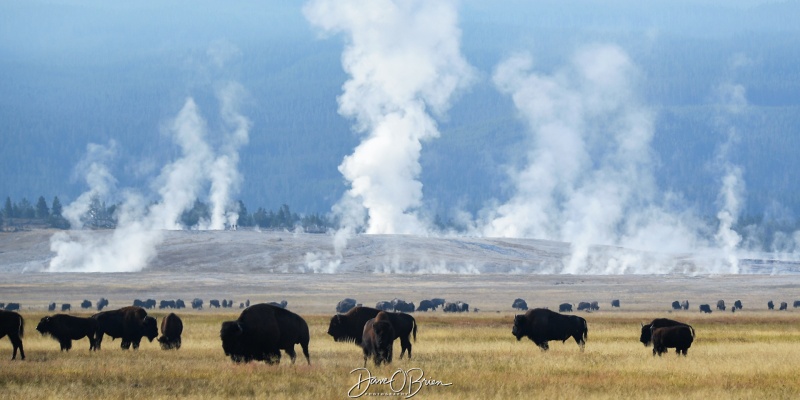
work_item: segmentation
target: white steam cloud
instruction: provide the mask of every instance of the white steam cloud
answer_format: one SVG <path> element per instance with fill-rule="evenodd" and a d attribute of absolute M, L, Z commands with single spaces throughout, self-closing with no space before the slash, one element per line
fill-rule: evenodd
<path fill-rule="evenodd" d="M 157 197 L 153 203 L 138 193 L 126 190 L 123 200 L 116 210 L 117 228 L 107 234 L 90 234 L 79 229 L 83 224 L 72 225 L 76 230 L 56 234 L 51 239 L 51 250 L 56 254 L 50 262 L 48 270 L 56 272 L 129 272 L 142 270 L 156 255 L 156 246 L 163 241 L 163 230 L 185 229 L 180 220 L 183 211 L 189 210 L 207 187 L 211 208 L 211 220 L 204 223 L 200 229 L 224 229 L 225 224 L 235 224 L 238 217 L 231 195 L 237 192 L 241 177 L 238 171 L 238 149 L 247 142 L 250 122 L 235 110 L 244 90 L 236 83 L 225 85 L 218 94 L 221 104 L 222 119 L 232 130 L 223 136 L 223 143 L 218 155 L 208 143 L 208 127 L 193 99 L 189 97 L 169 127 L 169 132 L 181 152 L 180 157 L 162 168 L 152 186 Z M 86 161 L 80 165 L 88 165 L 86 179 L 90 189 L 65 209 L 75 210 L 70 222 L 84 214 L 86 198 L 107 196 L 115 181 L 102 161 L 109 158 L 110 149 L 90 144 Z"/>
<path fill-rule="evenodd" d="M 351 155 L 345 157 L 339 169 L 351 186 L 335 210 L 341 211 L 345 231 L 352 231 L 364 227 L 363 208 L 367 214 L 365 232 L 372 234 L 421 234 L 428 231 L 428 224 L 417 214 L 422 202 L 422 184 L 418 179 L 421 172 L 419 158 L 423 143 L 439 136 L 436 123 L 429 113 L 440 115 L 448 109 L 455 93 L 469 84 L 473 75 L 472 69 L 460 53 L 460 31 L 457 26 L 457 13 L 453 1 L 384 0 L 368 1 L 315 0 L 306 5 L 304 12 L 307 19 L 326 33 L 342 33 L 347 41 L 341 64 L 350 77 L 343 87 L 343 93 L 339 98 L 339 113 L 355 120 L 355 130 L 364 134 L 364 138 Z"/>

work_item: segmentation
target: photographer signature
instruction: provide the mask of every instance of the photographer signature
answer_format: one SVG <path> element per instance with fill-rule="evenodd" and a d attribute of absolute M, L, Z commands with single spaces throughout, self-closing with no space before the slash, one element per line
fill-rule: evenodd
<path fill-rule="evenodd" d="M 356 384 L 352 386 L 348 392 L 349 398 L 358 398 L 364 396 L 380 395 L 384 396 L 387 394 L 381 393 L 367 393 L 368 389 L 373 385 L 378 386 L 388 387 L 390 392 L 385 392 L 390 395 L 397 396 L 405 395 L 406 399 L 410 398 L 417 394 L 423 387 L 436 386 L 451 386 L 453 383 L 444 383 L 439 380 L 426 378 L 424 371 L 420 368 L 412 368 L 407 370 L 397 369 L 390 377 L 379 377 L 372 375 L 370 371 L 366 368 L 357 368 L 350 371 L 351 374 L 358 373 L 358 380 Z"/>

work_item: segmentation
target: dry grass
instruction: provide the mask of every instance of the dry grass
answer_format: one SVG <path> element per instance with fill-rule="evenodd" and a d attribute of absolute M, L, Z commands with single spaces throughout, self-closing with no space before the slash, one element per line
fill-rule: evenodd
<path fill-rule="evenodd" d="M 466 315 L 416 314 L 420 327 L 412 361 L 396 359 L 390 366 L 368 367 L 374 376 L 387 377 L 399 369 L 422 368 L 427 378 L 453 384 L 447 387 L 423 387 L 414 398 L 506 399 L 511 398 L 691 398 L 713 399 L 750 398 L 798 398 L 800 394 L 800 329 L 800 313 L 741 312 L 734 315 L 713 315 L 686 314 L 682 319 L 694 325 L 698 336 L 686 359 L 671 353 L 659 359 L 638 342 L 639 323 L 659 315 L 652 313 L 585 313 L 590 328 L 586 351 L 581 353 L 574 341 L 551 343 L 550 352 L 542 352 L 526 339 L 518 343 L 510 333 L 512 313 L 482 313 Z M 106 338 L 102 352 L 89 353 L 87 340 L 77 341 L 69 353 L 59 353 L 58 343 L 35 332 L 35 325 L 45 313 L 26 313 L 25 361 L 9 362 L 11 347 L 7 339 L 0 340 L 0 392 L 3 398 L 78 398 L 82 399 L 149 398 L 346 398 L 348 390 L 356 383 L 357 376 L 349 371 L 362 366 L 361 352 L 354 344 L 334 343 L 326 333 L 329 315 L 304 315 L 311 328 L 311 367 L 301 357 L 293 366 L 285 356 L 280 366 L 269 366 L 262 363 L 235 365 L 222 354 L 218 333 L 221 321 L 235 318 L 236 313 L 207 313 L 183 312 L 185 330 L 182 349 L 175 351 L 161 351 L 156 342 L 143 344 L 139 351 L 123 351 Z M 387 392 L 387 387 L 373 385 L 369 392 Z"/>

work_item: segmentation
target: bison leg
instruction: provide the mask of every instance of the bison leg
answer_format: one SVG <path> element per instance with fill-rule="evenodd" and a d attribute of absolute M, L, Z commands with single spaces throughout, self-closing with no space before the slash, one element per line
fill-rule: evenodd
<path fill-rule="evenodd" d="M 577 334 L 573 336 L 573 337 L 577 344 L 579 345 L 581 352 L 583 352 L 585 347 L 585 341 L 582 336 L 583 335 Z"/>
<path fill-rule="evenodd" d="M 16 360 L 17 350 L 18 348 L 21 356 L 21 360 L 24 360 L 25 358 L 22 341 L 20 337 L 18 335 L 14 335 L 10 334 L 9 338 L 12 344 L 13 349 L 12 360 Z"/>
<path fill-rule="evenodd" d="M 294 346 L 293 345 L 285 349 L 286 354 L 290 356 L 291 363 L 294 364 L 296 360 L 296 353 L 294 349 Z"/>
<path fill-rule="evenodd" d="M 308 348 L 308 344 L 307 342 L 305 343 L 301 343 L 301 345 L 303 353 L 307 360 L 308 365 L 310 365 L 310 358 Z"/>
<path fill-rule="evenodd" d="M 102 331 L 98 331 L 95 338 L 95 350 L 99 350 L 101 349 L 101 345 L 103 338 L 104 334 Z"/>
<path fill-rule="evenodd" d="M 406 351 L 408 352 L 408 358 L 411 359 L 412 344 L 408 338 L 409 337 L 400 337 L 401 347 L 401 352 L 400 359 L 402 359 Z"/>
<path fill-rule="evenodd" d="M 61 351 L 69 351 L 72 347 L 72 340 L 68 338 L 65 338 L 60 340 Z"/>

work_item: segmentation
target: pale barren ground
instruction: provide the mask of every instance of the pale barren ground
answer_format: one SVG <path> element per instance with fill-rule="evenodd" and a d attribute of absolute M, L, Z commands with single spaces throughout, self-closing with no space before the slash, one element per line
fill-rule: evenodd
<path fill-rule="evenodd" d="M 48 256 L 47 235 L 25 232 L 26 236 L 0 235 L 0 302 L 18 301 L 27 321 L 25 338 L 26 362 L 9 362 L 11 346 L 7 338 L 0 339 L 0 398 L 346 398 L 357 377 L 349 372 L 363 364 L 359 348 L 351 344 L 334 343 L 325 332 L 337 301 L 350 296 L 367 305 L 397 297 L 418 303 L 421 299 L 435 297 L 466 301 L 481 311 L 465 315 L 415 313 L 420 329 L 412 360 L 396 360 L 391 366 L 378 368 L 368 365 L 374 376 L 387 377 L 399 369 L 421 368 L 427 376 L 453 386 L 422 388 L 416 398 L 800 398 L 800 311 L 790 306 L 800 295 L 800 275 L 570 275 L 481 273 L 468 275 L 420 273 L 390 274 L 353 270 L 339 274 L 281 273 L 258 268 L 253 259 L 270 255 L 249 250 L 240 258 L 232 255 L 211 263 L 203 255 L 223 252 L 213 236 L 199 236 L 211 241 L 190 247 L 185 239 L 167 243 L 152 267 L 140 273 L 47 273 L 31 266 L 44 264 Z M 144 343 L 138 352 L 124 352 L 107 339 L 101 352 L 89 354 L 86 340 L 76 342 L 71 353 L 60 353 L 56 342 L 34 331 L 49 302 L 72 303 L 75 315 L 91 315 L 77 306 L 83 298 L 94 302 L 101 297 L 109 298 L 111 308 L 129 305 L 134 298 L 174 299 L 213 298 L 257 302 L 288 300 L 289 309 L 305 317 L 311 328 L 311 367 L 300 360 L 293 367 L 285 357 L 279 367 L 261 364 L 235 365 L 223 356 L 218 336 L 221 321 L 237 318 L 239 309 L 179 311 L 185 323 L 184 347 L 176 352 L 161 351 L 155 343 Z M 600 312 L 580 313 L 589 323 L 589 340 L 583 354 L 573 342 L 551 344 L 550 352 L 540 352 L 527 338 L 518 343 L 510 333 L 514 312 L 510 303 L 519 296 L 531 305 L 555 309 L 561 302 L 600 301 Z M 687 358 L 678 358 L 672 353 L 658 359 L 638 342 L 639 323 L 657 317 L 675 318 L 693 324 L 699 335 Z M 743 312 L 700 314 L 696 307 L 701 303 L 715 304 L 718 299 L 744 301 Z M 766 311 L 767 300 L 790 302 L 788 312 Z M 670 312 L 671 301 L 688 299 L 691 311 Z M 164 261 L 182 258 L 197 259 L 196 264 Z M 621 299 L 621 309 L 610 309 L 611 299 Z M 387 392 L 386 386 L 372 386 L 371 392 Z M 291 234 L 269 239 L 286 243 Z M 442 249 L 453 257 L 464 257 L 463 253 Z M 166 312 L 151 311 L 160 320 Z M 302 245 L 293 251 L 308 251 Z"/>

